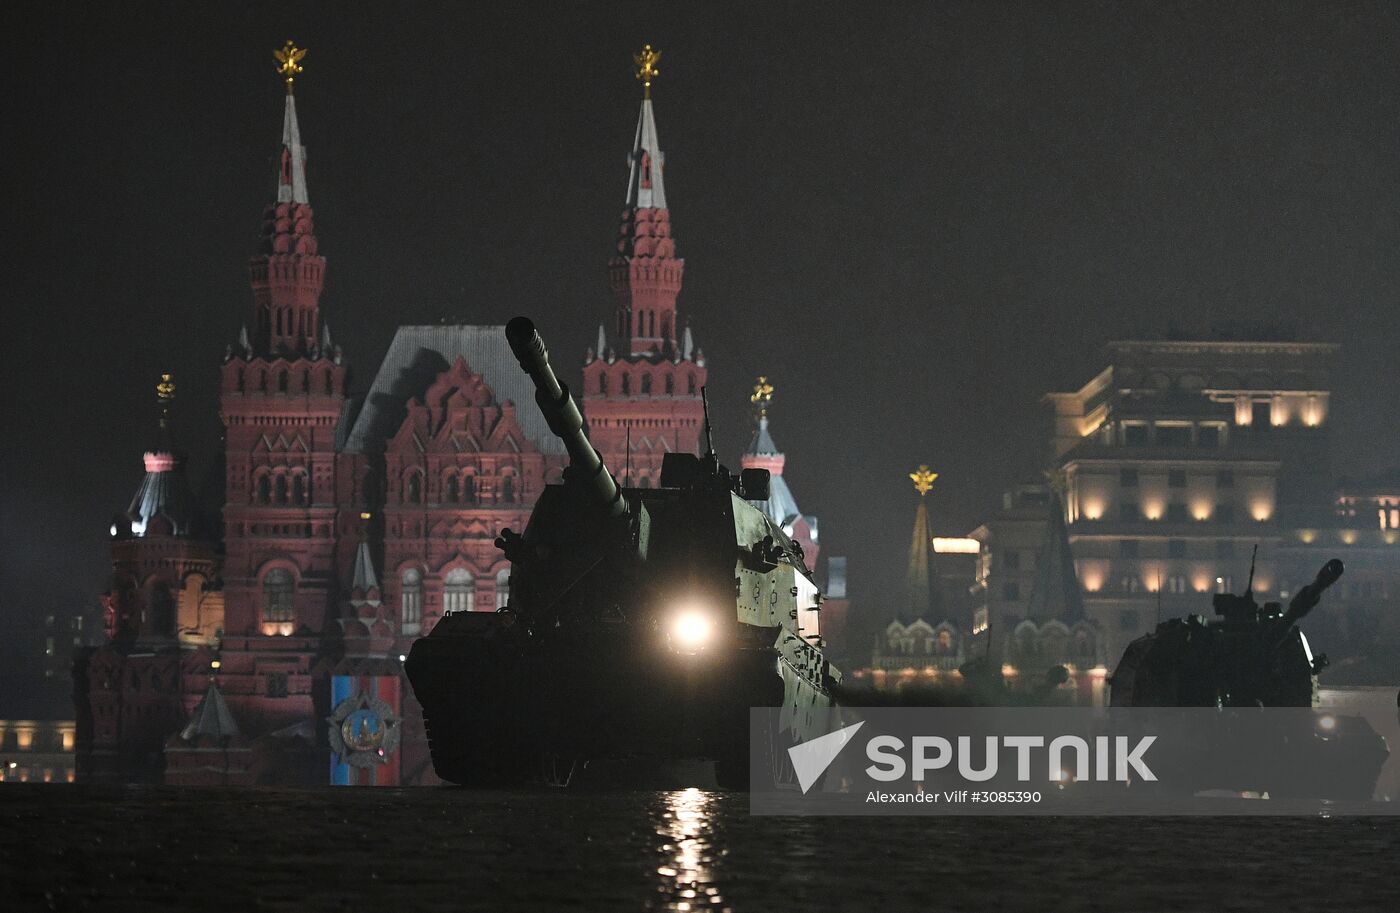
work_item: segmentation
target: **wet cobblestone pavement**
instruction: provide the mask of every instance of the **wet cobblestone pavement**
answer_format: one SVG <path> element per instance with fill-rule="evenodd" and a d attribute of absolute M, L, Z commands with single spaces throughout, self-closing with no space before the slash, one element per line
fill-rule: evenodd
<path fill-rule="evenodd" d="M 1400 893 L 1400 819 L 1123 819 L 984 818 L 792 819 L 750 817 L 745 795 L 695 791 L 576 794 L 557 791 L 498 793 L 445 789 L 389 790 L 255 790 L 19 785 L 0 786 L 0 862 L 5 910 L 500 911 L 611 910 L 853 911 L 1088 910 L 1395 910 Z"/>

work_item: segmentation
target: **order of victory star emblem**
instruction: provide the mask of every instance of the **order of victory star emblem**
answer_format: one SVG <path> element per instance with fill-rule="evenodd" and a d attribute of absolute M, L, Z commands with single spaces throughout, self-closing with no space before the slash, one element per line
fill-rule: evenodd
<path fill-rule="evenodd" d="M 332 749 L 344 763 L 357 767 L 370 767 L 387 762 L 389 756 L 398 746 L 400 738 L 400 720 L 389 705 L 382 700 L 360 691 L 338 704 L 329 718 L 329 741 Z"/>

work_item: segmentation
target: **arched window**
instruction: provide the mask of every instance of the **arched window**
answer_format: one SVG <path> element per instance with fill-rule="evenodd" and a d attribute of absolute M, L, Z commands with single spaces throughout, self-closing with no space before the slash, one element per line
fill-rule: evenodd
<path fill-rule="evenodd" d="M 460 499 L 460 484 L 456 474 L 447 476 L 445 500 L 451 503 L 457 503 Z"/>
<path fill-rule="evenodd" d="M 403 572 L 401 579 L 401 600 L 402 622 L 405 633 L 414 633 L 420 629 L 422 614 L 422 572 L 415 568 L 411 568 Z"/>
<path fill-rule="evenodd" d="M 263 622 L 290 622 L 293 618 L 293 599 L 295 588 L 295 581 L 290 571 L 282 568 L 277 568 L 270 571 L 263 579 Z"/>
<path fill-rule="evenodd" d="M 286 370 L 282 370 L 278 374 L 277 380 L 278 392 L 281 393 L 288 393 L 288 374 Z"/>
<path fill-rule="evenodd" d="M 291 491 L 292 503 L 298 505 L 304 505 L 307 503 L 306 476 L 302 473 L 298 472 L 293 475 L 292 480 L 292 487 Z"/>
<path fill-rule="evenodd" d="M 422 480 L 420 474 L 416 472 L 412 472 L 408 476 L 405 483 L 405 502 L 415 504 L 421 503 L 422 499 Z"/>
<path fill-rule="evenodd" d="M 268 504 L 271 500 L 271 480 L 268 474 L 262 474 L 257 481 L 257 486 L 256 499 L 259 504 Z"/>
<path fill-rule="evenodd" d="M 443 596 L 443 605 L 445 614 L 474 610 L 474 578 L 470 572 L 462 568 L 453 568 L 444 579 Z"/>
<path fill-rule="evenodd" d="M 302 392 L 310 392 L 310 371 L 303 371 L 300 376 L 300 388 Z"/>
<path fill-rule="evenodd" d="M 461 503 L 471 505 L 477 503 L 476 480 L 475 474 L 469 471 L 463 475 L 461 487 Z"/>
<path fill-rule="evenodd" d="M 607 394 L 608 390 L 608 375 L 604 373 L 600 373 L 598 383 L 598 391 L 602 394 Z"/>
<path fill-rule="evenodd" d="M 333 384 L 333 377 L 330 371 L 327 371 L 324 375 L 324 391 L 326 395 L 333 395 L 334 391 Z"/>
<path fill-rule="evenodd" d="M 288 500 L 288 485 L 286 476 L 282 474 L 277 474 L 275 482 L 275 502 L 280 505 L 285 505 Z"/>
<path fill-rule="evenodd" d="M 500 484 L 499 495 L 500 493 L 499 502 L 508 504 L 515 502 L 515 482 L 513 476 L 508 474 L 502 476 Z"/>
<path fill-rule="evenodd" d="M 167 584 L 158 580 L 150 589 L 148 597 L 150 631 L 154 634 L 172 636 L 176 633 L 176 615 L 175 598 Z"/>
<path fill-rule="evenodd" d="M 689 375 L 687 381 L 687 391 L 689 395 L 694 395 L 696 392 L 696 379 L 693 375 Z"/>
<path fill-rule="evenodd" d="M 674 392 L 674 380 L 672 376 L 668 374 L 665 378 L 664 391 L 666 395 L 672 395 Z"/>
<path fill-rule="evenodd" d="M 642 312 L 638 312 L 636 316 L 636 330 L 634 335 L 640 337 L 644 335 L 644 315 Z"/>
<path fill-rule="evenodd" d="M 641 384 L 641 393 L 648 396 L 652 391 L 652 377 L 648 374 L 642 375 Z"/>
<path fill-rule="evenodd" d="M 655 336 L 656 323 L 655 318 L 655 312 L 648 312 L 648 336 Z"/>
<path fill-rule="evenodd" d="M 495 603 L 498 610 L 504 608 L 509 603 L 509 587 L 510 571 L 508 568 L 500 570 L 496 576 Z"/>
<path fill-rule="evenodd" d="M 244 392 L 245 386 L 245 369 L 239 368 L 236 374 L 236 390 L 240 393 Z"/>
<path fill-rule="evenodd" d="M 662 320 L 662 330 L 661 334 L 663 338 L 670 338 L 670 315 L 663 315 Z"/>
<path fill-rule="evenodd" d="M 630 395 L 631 391 L 630 374 L 624 373 L 621 378 L 621 393 L 624 395 Z"/>
<path fill-rule="evenodd" d="M 266 370 L 259 371 L 259 388 L 260 392 L 267 392 L 268 388 L 268 376 Z"/>

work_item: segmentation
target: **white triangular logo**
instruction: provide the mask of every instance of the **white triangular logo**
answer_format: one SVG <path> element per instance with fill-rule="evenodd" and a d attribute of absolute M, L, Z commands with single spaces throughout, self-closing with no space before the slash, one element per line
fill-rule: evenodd
<path fill-rule="evenodd" d="M 862 721 L 787 749 L 803 793 L 805 795 L 840 753 L 843 748 L 853 737 L 856 731 L 864 725 Z"/>

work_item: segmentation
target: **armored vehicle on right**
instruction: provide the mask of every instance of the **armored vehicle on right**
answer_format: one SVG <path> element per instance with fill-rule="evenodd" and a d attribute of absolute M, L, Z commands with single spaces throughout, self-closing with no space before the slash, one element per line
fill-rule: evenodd
<path fill-rule="evenodd" d="M 1334 558 L 1323 566 L 1312 583 L 1302 588 L 1283 611 L 1279 603 L 1256 604 L 1252 592 L 1253 570 L 1244 595 L 1216 594 L 1212 603 L 1218 619 L 1209 620 L 1197 615 L 1165 621 L 1154 631 L 1130 643 L 1111 678 L 1111 706 L 1217 708 L 1219 716 L 1201 718 L 1207 725 L 1191 757 L 1178 760 L 1199 773 L 1196 783 L 1199 789 L 1265 793 L 1289 797 L 1369 799 L 1389 752 L 1384 740 L 1365 719 L 1318 710 L 1318 673 L 1328 664 L 1325 655 L 1315 655 L 1298 624 L 1318 603 L 1323 592 L 1343 575 L 1343 562 Z M 1301 708 L 1297 713 L 1261 714 L 1260 708 Z M 1257 762 L 1242 766 L 1226 759 L 1252 757 Z"/>

